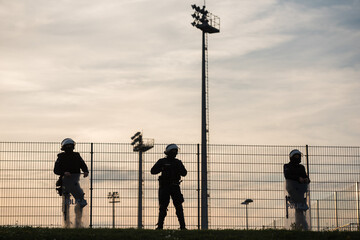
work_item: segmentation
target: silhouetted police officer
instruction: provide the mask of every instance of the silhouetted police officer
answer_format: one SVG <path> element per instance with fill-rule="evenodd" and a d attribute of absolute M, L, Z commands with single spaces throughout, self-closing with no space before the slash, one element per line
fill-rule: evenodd
<path fill-rule="evenodd" d="M 70 138 L 65 138 L 61 143 L 61 149 L 63 152 L 58 154 L 58 157 L 55 163 L 54 170 L 54 174 L 60 175 L 59 179 L 57 183 L 58 187 L 59 195 L 63 197 L 63 209 L 64 221 L 65 227 L 70 227 L 69 211 L 70 199 L 70 194 L 75 198 L 76 202 L 75 209 L 76 219 L 75 223 L 76 227 L 81 227 L 82 209 L 87 205 L 87 201 L 84 198 L 84 193 L 79 183 L 80 177 L 80 170 L 84 171 L 84 177 L 87 177 L 89 172 L 86 164 L 78 152 L 74 152 L 75 142 Z"/>
<path fill-rule="evenodd" d="M 164 220 L 167 214 L 167 208 L 169 204 L 171 195 L 171 197 L 176 210 L 176 214 L 180 225 L 180 229 L 185 229 L 185 223 L 182 203 L 184 202 L 184 199 L 180 189 L 181 176 L 187 176 L 187 171 L 183 164 L 179 159 L 175 158 L 178 152 L 179 147 L 175 144 L 171 144 L 166 147 L 165 151 L 166 157 L 158 160 L 151 170 L 151 174 L 157 174 L 161 172 L 161 176 L 159 178 L 159 190 L 158 194 L 159 200 L 159 216 L 157 225 L 157 229 L 163 229 Z"/>
<path fill-rule="evenodd" d="M 284 165 L 284 176 L 286 180 L 286 189 L 290 197 L 289 201 L 295 208 L 295 224 L 299 227 L 305 230 L 309 228 L 304 214 L 307 209 L 308 211 L 308 206 L 306 202 L 306 198 L 304 196 L 308 189 L 308 184 L 310 183 L 310 179 L 306 173 L 305 168 L 301 163 L 301 158 L 302 154 L 299 150 L 295 149 L 289 153 L 290 162 Z"/>

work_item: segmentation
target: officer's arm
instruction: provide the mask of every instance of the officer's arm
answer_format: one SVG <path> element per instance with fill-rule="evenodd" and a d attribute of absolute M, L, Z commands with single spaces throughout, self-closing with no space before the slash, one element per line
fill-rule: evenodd
<path fill-rule="evenodd" d="M 85 173 L 89 173 L 88 167 L 87 166 L 85 162 L 80 155 L 79 153 L 78 157 L 80 162 L 80 166 L 81 170 Z"/>
<path fill-rule="evenodd" d="M 62 169 L 62 166 L 60 157 L 59 156 L 57 160 L 56 160 L 53 172 L 57 175 L 64 175 L 64 173 Z"/>
<path fill-rule="evenodd" d="M 301 170 L 302 168 L 301 173 L 302 171 L 301 176 L 301 177 L 306 180 L 304 180 L 305 182 L 306 183 L 310 183 L 310 180 L 307 174 L 304 166 L 302 165 L 300 166 L 302 166 Z"/>
<path fill-rule="evenodd" d="M 187 171 L 185 167 L 181 161 L 179 159 L 179 172 L 181 176 L 186 176 L 187 175 Z"/>
<path fill-rule="evenodd" d="M 308 177 L 304 166 L 303 165 L 299 165 L 301 166 L 301 177 L 306 178 Z"/>
<path fill-rule="evenodd" d="M 151 174 L 155 175 L 156 174 L 160 173 L 161 172 L 163 167 L 163 164 L 161 160 L 162 159 L 158 160 L 155 164 L 151 169 Z"/>

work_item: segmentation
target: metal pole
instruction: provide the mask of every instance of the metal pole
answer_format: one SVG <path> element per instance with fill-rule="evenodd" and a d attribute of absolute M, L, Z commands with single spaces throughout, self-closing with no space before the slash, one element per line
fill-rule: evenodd
<path fill-rule="evenodd" d="M 91 162 L 90 179 L 90 223 L 89 227 L 92 228 L 93 224 L 92 223 L 92 219 L 93 213 L 92 215 L 93 205 L 93 153 L 94 155 L 93 148 L 93 143 L 91 143 L 91 153 L 90 151 L 91 157 Z"/>
<path fill-rule="evenodd" d="M 197 217 L 198 223 L 198 229 L 200 229 L 200 144 L 197 144 L 197 192 L 198 206 L 197 210 L 198 218 Z"/>
<path fill-rule="evenodd" d="M 113 203 L 112 201 L 113 205 L 113 210 L 112 208 L 113 212 L 113 228 L 115 228 L 115 198 L 114 195 L 112 199 Z"/>
<path fill-rule="evenodd" d="M 317 200 L 317 230 L 320 231 L 320 223 L 319 208 L 319 200 Z"/>
<path fill-rule="evenodd" d="M 138 191 L 138 228 L 141 229 L 142 227 L 142 181 L 143 183 L 142 174 L 142 152 L 140 149 L 139 154 L 139 173 L 138 186 L 139 184 Z"/>
<path fill-rule="evenodd" d="M 246 206 L 246 230 L 248 230 L 248 204 L 244 205 Z"/>
<path fill-rule="evenodd" d="M 360 194 L 359 191 L 360 184 L 358 181 L 356 184 L 356 193 L 357 209 L 357 219 L 358 231 L 360 231 L 360 209 L 359 194 Z"/>
<path fill-rule="evenodd" d="M 309 210 L 308 208 L 309 218 L 309 230 L 312 230 L 312 227 L 311 206 L 310 189 L 311 189 L 309 184 L 308 188 L 307 195 Z M 310 180 L 310 176 L 309 171 L 310 173 L 309 166 L 309 152 L 308 145 L 306 145 L 306 162 L 307 170 L 307 174 Z"/>
<path fill-rule="evenodd" d="M 208 229 L 208 209 L 207 176 L 207 144 L 206 113 L 206 83 L 205 60 L 205 37 L 206 32 L 202 31 L 202 128 L 201 151 L 202 170 L 201 187 L 201 225 L 201 229 Z"/>
<path fill-rule="evenodd" d="M 308 145 L 306 145 L 306 160 L 307 174 L 309 177 L 309 160 L 308 155 L 309 157 Z"/>
<path fill-rule="evenodd" d="M 337 193 L 335 190 L 334 195 L 334 202 L 335 212 L 335 216 L 336 228 L 340 227 L 339 226 L 338 221 L 337 204 Z"/>

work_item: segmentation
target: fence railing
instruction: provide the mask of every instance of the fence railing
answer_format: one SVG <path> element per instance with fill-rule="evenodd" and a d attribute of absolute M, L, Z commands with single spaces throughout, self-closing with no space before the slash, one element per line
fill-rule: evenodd
<path fill-rule="evenodd" d="M 271 228 L 285 228 L 285 189 L 283 173 L 283 164 L 289 162 L 288 153 L 295 147 L 304 153 L 303 164 L 307 167 L 311 181 L 310 210 L 312 230 L 332 229 L 350 224 L 359 226 L 360 147 L 292 146 L 228 145 L 208 145 L 208 154 L 209 228 L 216 229 L 223 228 L 246 229 L 246 217 L 250 229 Z M 61 199 L 54 190 L 57 176 L 53 174 L 54 163 L 59 152 L 59 143 L 47 142 L 0 142 L 0 225 L 62 227 Z M 115 228 L 130 228 L 137 227 L 138 207 L 138 153 L 134 151 L 129 143 L 78 143 L 75 148 L 82 156 L 91 171 L 87 200 L 88 199 L 90 211 L 90 226 L 95 227 L 113 227 L 113 213 L 115 213 Z M 185 220 L 189 229 L 199 229 L 200 209 L 200 181 L 199 166 L 200 156 L 198 144 L 179 144 L 180 148 L 178 158 L 182 160 L 189 173 L 180 185 L 185 199 L 184 208 Z M 165 144 L 155 144 L 154 148 L 143 154 L 144 179 L 143 186 L 143 228 L 154 228 L 157 221 L 158 209 L 157 191 L 158 187 L 157 176 L 151 175 L 150 170 L 154 163 L 163 156 Z M 165 228 L 179 228 L 174 208 L 170 206 L 165 223 Z M 118 192 L 120 202 L 115 204 L 115 212 L 108 198 L 109 192 Z M 241 203 L 249 197 L 254 201 L 248 205 L 248 215 Z"/>

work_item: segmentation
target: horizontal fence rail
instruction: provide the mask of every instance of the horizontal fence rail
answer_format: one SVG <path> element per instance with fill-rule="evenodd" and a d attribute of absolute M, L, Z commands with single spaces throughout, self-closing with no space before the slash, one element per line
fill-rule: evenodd
<path fill-rule="evenodd" d="M 295 148 L 304 153 L 302 163 L 306 168 L 311 179 L 309 199 L 310 226 L 312 230 L 359 230 L 360 147 L 298 146 L 234 145 L 208 145 L 208 173 L 209 229 L 253 229 L 274 228 L 281 229 L 286 227 L 285 184 L 283 173 L 283 165 L 289 161 L 288 153 Z M 0 225 L 21 226 L 62 227 L 62 200 L 55 191 L 55 183 L 58 177 L 53 173 L 54 164 L 59 152 L 59 143 L 51 142 L 0 142 Z M 88 202 L 90 227 L 99 227 L 136 228 L 138 224 L 139 153 L 134 151 L 129 143 L 77 143 L 75 151 L 79 152 L 91 171 L 90 177 L 81 181 L 88 181 L 85 191 L 85 197 Z M 181 188 L 185 199 L 184 206 L 184 214 L 188 229 L 198 229 L 200 222 L 200 151 L 199 144 L 178 144 L 180 148 L 178 156 L 188 170 L 188 175 L 182 179 Z M 143 197 L 142 222 L 144 228 L 153 229 L 157 221 L 158 213 L 158 175 L 151 175 L 150 170 L 157 160 L 163 157 L 166 144 L 155 144 L 153 148 L 143 154 L 143 170 L 142 193 Z M 174 208 L 170 202 L 164 228 L 179 228 Z M 117 203 L 110 203 L 108 195 L 117 191 L 119 198 Z M 247 198 L 254 201 L 246 206 L 241 203 Z"/>

